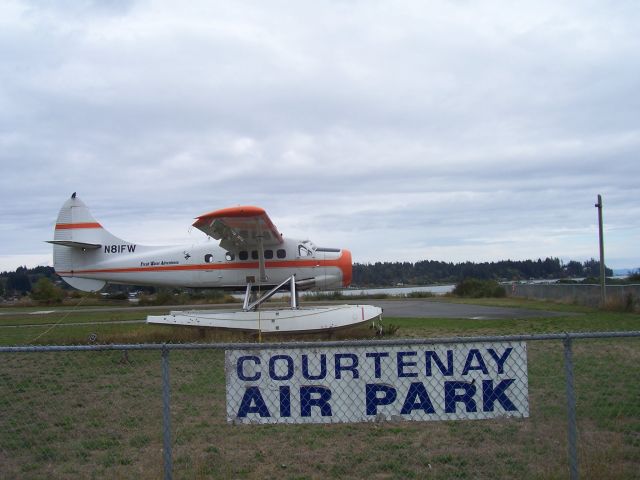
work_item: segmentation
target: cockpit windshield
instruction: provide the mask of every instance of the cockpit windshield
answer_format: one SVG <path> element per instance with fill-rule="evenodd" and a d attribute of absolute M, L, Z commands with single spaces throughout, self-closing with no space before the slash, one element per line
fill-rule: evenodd
<path fill-rule="evenodd" d="M 310 241 L 302 241 L 298 246 L 298 253 L 299 257 L 309 257 L 314 255 L 316 248 L 316 246 Z"/>

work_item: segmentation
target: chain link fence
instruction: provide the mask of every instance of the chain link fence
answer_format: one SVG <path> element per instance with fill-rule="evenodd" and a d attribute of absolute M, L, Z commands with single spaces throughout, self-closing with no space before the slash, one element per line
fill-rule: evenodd
<path fill-rule="evenodd" d="M 254 344 L 128 345 L 0 347 L 0 477 L 5 478 L 314 478 L 512 478 L 638 478 L 640 458 L 640 332 L 621 332 L 442 339 Z M 292 385 L 298 377 L 301 387 Z"/>
<path fill-rule="evenodd" d="M 592 284 L 526 283 L 506 283 L 504 285 L 508 296 L 558 301 L 568 303 L 593 307 L 599 307 L 601 300 L 601 286 Z M 630 311 L 637 311 L 640 307 L 640 285 L 632 284 L 628 285 L 606 285 L 607 307 Z"/>

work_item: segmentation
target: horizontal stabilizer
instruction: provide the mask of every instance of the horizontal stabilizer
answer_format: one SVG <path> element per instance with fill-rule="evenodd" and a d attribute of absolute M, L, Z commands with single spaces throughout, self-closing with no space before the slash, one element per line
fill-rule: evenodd
<path fill-rule="evenodd" d="M 106 282 L 102 280 L 74 277 L 62 276 L 62 279 L 67 283 L 73 287 L 79 290 L 87 292 L 95 292 L 101 289 L 105 286 Z"/>
<path fill-rule="evenodd" d="M 64 240 L 53 240 L 51 241 L 45 241 L 48 243 L 74 248 L 85 249 L 83 250 L 92 249 L 99 249 L 103 245 L 99 244 L 87 243 L 74 241 Z"/>

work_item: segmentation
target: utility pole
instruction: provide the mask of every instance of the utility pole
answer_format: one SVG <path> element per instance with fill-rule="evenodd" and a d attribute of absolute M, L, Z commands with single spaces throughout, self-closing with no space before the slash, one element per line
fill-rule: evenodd
<path fill-rule="evenodd" d="M 599 193 L 597 199 L 598 203 L 594 205 L 598 209 L 599 231 L 599 239 L 600 261 L 600 275 L 601 297 L 601 307 L 605 307 L 606 303 L 606 288 L 605 281 L 606 275 L 605 268 L 604 251 L 603 228 L 603 218 L 602 211 L 603 207 L 602 198 Z"/>

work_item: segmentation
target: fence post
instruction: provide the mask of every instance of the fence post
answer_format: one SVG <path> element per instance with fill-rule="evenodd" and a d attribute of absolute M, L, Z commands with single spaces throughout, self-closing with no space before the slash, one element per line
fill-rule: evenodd
<path fill-rule="evenodd" d="M 163 449 L 164 471 L 164 480 L 172 480 L 172 452 L 170 398 L 169 356 L 169 350 L 166 345 L 163 345 L 161 356 L 162 360 L 162 386 L 163 408 Z"/>
<path fill-rule="evenodd" d="M 564 361 L 566 385 L 568 425 L 568 454 L 570 474 L 571 480 L 578 480 L 579 476 L 578 468 L 577 447 L 576 403 L 575 398 L 572 351 L 572 340 L 568 333 L 566 337 L 563 341 L 564 345 Z"/>

